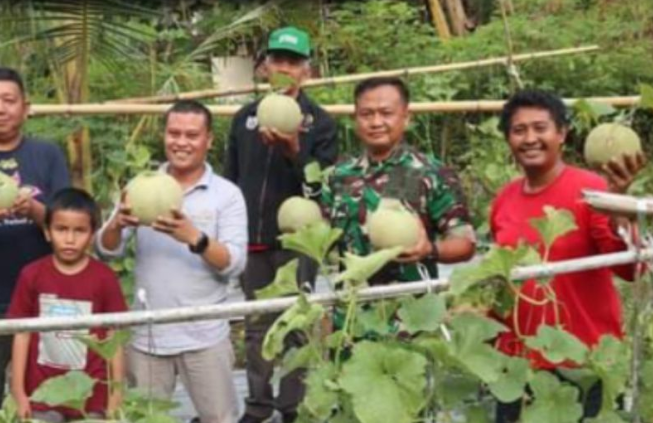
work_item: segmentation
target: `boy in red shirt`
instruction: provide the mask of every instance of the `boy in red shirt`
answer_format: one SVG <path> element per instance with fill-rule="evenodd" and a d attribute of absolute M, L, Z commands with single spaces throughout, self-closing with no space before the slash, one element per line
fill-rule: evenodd
<path fill-rule="evenodd" d="M 99 224 L 99 214 L 96 202 L 85 192 L 71 187 L 57 192 L 46 213 L 45 222 L 45 234 L 53 249 L 53 254 L 32 262 L 22 270 L 8 312 L 9 318 L 22 318 L 44 316 L 64 316 L 126 311 L 126 305 L 116 276 L 110 268 L 89 256 L 87 252 L 93 241 L 93 235 Z M 64 407 L 51 407 L 45 404 L 31 402 L 29 397 L 43 381 L 73 370 L 80 370 L 97 380 L 92 395 L 85 404 L 85 411 L 88 416 L 101 417 L 112 414 L 120 404 L 121 396 L 120 389 L 114 389 L 108 399 L 106 364 L 102 358 L 75 339 L 76 335 L 89 333 L 101 339 L 105 338 L 110 334 L 106 329 L 95 328 L 90 330 L 78 330 L 37 333 L 19 333 L 14 336 L 13 349 L 11 390 L 18 407 L 19 417 L 39 419 L 48 422 L 61 422 L 81 417 L 77 411 Z M 118 350 L 112 361 L 111 382 L 122 383 L 124 370 L 122 350 Z"/>
<path fill-rule="evenodd" d="M 623 194 L 645 162 L 643 156 L 625 156 L 623 162 L 614 159 L 602 169 L 608 177 L 608 182 L 596 173 L 565 164 L 562 157 L 562 149 L 568 130 L 567 110 L 561 99 L 547 92 L 526 90 L 515 94 L 504 106 L 500 124 L 515 159 L 525 175 L 504 186 L 493 203 L 490 218 L 491 231 L 495 242 L 502 246 L 515 246 L 522 241 L 542 249 L 542 241 L 529 220 L 543 216 L 545 206 L 569 210 L 574 216 L 578 228 L 556 240 L 550 249 L 548 261 L 559 261 L 624 250 L 626 246 L 616 234 L 617 222 L 591 209 L 582 199 L 582 189 L 607 190 Z M 520 289 L 521 297 L 528 297 L 534 301 L 528 302 L 518 299 L 514 310 L 504 322 L 510 330 L 500 335 L 497 341 L 499 349 L 509 355 L 526 356 L 534 368 L 555 370 L 555 365 L 546 361 L 540 354 L 525 347 L 520 336 L 534 336 L 541 325 L 560 325 L 590 347 L 596 345 L 603 334 L 622 338 L 621 304 L 612 279 L 613 270 L 626 279 L 633 279 L 633 266 L 624 266 L 611 269 L 607 268 L 557 275 L 550 284 L 556 295 L 556 300 L 539 306 L 532 303 L 545 303 L 545 291 L 535 280 L 526 281 Z M 518 422 L 521 409 L 519 402 L 511 404 L 498 403 L 496 423 Z M 584 417 L 594 416 L 599 412 L 601 401 L 601 386 L 597 384 L 585 394 Z"/>

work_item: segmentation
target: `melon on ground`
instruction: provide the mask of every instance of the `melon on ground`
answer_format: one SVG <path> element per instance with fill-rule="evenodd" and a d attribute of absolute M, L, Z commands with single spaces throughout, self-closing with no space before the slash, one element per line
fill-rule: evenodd
<path fill-rule="evenodd" d="M 419 237 L 419 226 L 418 217 L 403 206 L 399 200 L 391 199 L 382 199 L 378 208 L 368 216 L 367 223 L 368 236 L 372 245 L 375 249 L 379 249 L 399 247 L 410 248 L 414 247 L 418 241 Z"/>
<path fill-rule="evenodd" d="M 16 200 L 19 194 L 19 190 L 18 183 L 14 179 L 2 172 L 0 172 L 0 209 L 6 209 L 12 207 Z"/>
<path fill-rule="evenodd" d="M 131 208 L 132 214 L 138 218 L 140 223 L 146 225 L 151 225 L 159 216 L 171 216 L 171 209 L 175 208 L 180 210 L 183 200 L 183 190 L 179 183 L 172 177 L 166 173 L 155 171 L 146 171 L 139 174 L 130 181 L 126 188 L 126 196 L 127 202 Z"/>
<path fill-rule="evenodd" d="M 285 200 L 281 205 L 278 211 L 277 218 L 278 225 L 281 232 L 286 233 L 294 232 L 310 224 L 323 220 L 320 208 L 316 202 L 300 196 L 292 196 Z"/>
<path fill-rule="evenodd" d="M 613 158 L 620 159 L 625 154 L 631 155 L 642 151 L 641 142 L 639 136 L 629 127 L 616 123 L 605 123 L 599 125 L 590 131 L 587 137 L 584 148 L 584 156 L 586 161 L 590 166 L 599 167 L 605 164 Z"/>
<path fill-rule="evenodd" d="M 257 117 L 259 126 L 265 128 L 273 128 L 282 133 L 289 134 L 295 133 L 298 129 L 303 119 L 300 107 L 294 98 L 280 94 L 272 93 L 265 96 L 260 102 L 257 109 Z"/>

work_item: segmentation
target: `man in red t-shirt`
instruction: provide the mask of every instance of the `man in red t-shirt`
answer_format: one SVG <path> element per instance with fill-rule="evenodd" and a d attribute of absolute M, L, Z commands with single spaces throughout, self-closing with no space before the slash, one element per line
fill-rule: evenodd
<path fill-rule="evenodd" d="M 550 249 L 548 261 L 559 261 L 624 250 L 626 246 L 616 234 L 619 222 L 595 211 L 582 201 L 582 189 L 607 190 L 618 193 L 624 193 L 645 162 L 642 155 L 624 157 L 622 162 L 613 159 L 602 169 L 608 177 L 608 182 L 595 173 L 565 164 L 562 158 L 562 147 L 568 131 L 567 110 L 560 98 L 542 91 L 522 91 L 513 96 L 504 106 L 500 123 L 515 159 L 523 170 L 524 176 L 506 185 L 499 193 L 492 206 L 490 218 L 491 231 L 495 242 L 502 246 L 515 246 L 521 241 L 537 246 L 542 254 L 542 241 L 529 220 L 543 216 L 545 206 L 568 210 L 573 214 L 578 228 L 555 241 Z M 498 336 L 497 347 L 507 354 L 527 357 L 534 368 L 554 370 L 556 366 L 546 361 L 540 354 L 525 347 L 520 337 L 536 335 L 540 325 L 560 325 L 590 347 L 596 345 L 602 335 L 622 336 L 621 303 L 612 281 L 612 269 L 625 279 L 633 279 L 633 266 L 614 267 L 557 275 L 550 284 L 556 295 L 555 301 L 544 301 L 546 294 L 543 287 L 533 280 L 526 281 L 521 288 L 521 298 L 527 297 L 534 301 L 518 299 L 515 308 L 504 322 L 510 330 Z M 516 422 L 519 418 L 520 403 L 508 404 L 498 403 L 496 423 Z M 601 387 L 597 384 L 585 397 L 585 417 L 598 414 L 601 401 Z"/>
<path fill-rule="evenodd" d="M 126 311 L 126 305 L 116 276 L 110 268 L 88 256 L 87 252 L 98 224 L 99 214 L 94 200 L 85 192 L 69 187 L 57 193 L 45 215 L 45 233 L 53 248 L 54 253 L 31 263 L 22 270 L 8 312 L 9 318 L 20 318 L 44 316 L 72 316 L 99 313 Z M 89 331 L 72 330 L 41 333 L 19 333 L 14 336 L 13 349 L 11 390 L 18 407 L 19 418 L 33 418 L 48 422 L 60 422 L 81 417 L 80 413 L 70 408 L 50 406 L 30 401 L 30 395 L 45 381 L 73 370 L 83 371 L 98 381 L 85 405 L 85 413 L 90 416 L 102 417 L 113 413 L 121 402 L 121 389 L 112 388 L 111 396 L 107 391 L 107 366 L 103 359 L 74 337 Z M 112 374 L 109 379 L 118 386 L 122 382 L 124 370 L 122 351 L 118 351 L 112 360 Z M 93 329 L 89 333 L 102 340 L 109 335 L 106 329 Z"/>

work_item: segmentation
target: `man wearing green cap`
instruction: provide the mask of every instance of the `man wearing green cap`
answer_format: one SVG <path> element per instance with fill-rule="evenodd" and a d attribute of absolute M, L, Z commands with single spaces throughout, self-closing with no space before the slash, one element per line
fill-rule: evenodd
<path fill-rule="evenodd" d="M 309 99 L 300 87 L 303 81 L 310 77 L 310 40 L 307 33 L 291 26 L 275 30 L 269 38 L 264 65 L 268 78 L 281 74 L 294 82 L 285 88 L 283 93 L 296 99 L 303 115 L 303 123 L 292 133 L 288 134 L 259 126 L 256 114 L 258 100 L 245 106 L 234 117 L 231 128 L 225 166 L 225 176 L 237 184 L 244 194 L 248 212 L 249 238 L 248 264 L 241 280 L 246 299 L 255 299 L 255 291 L 272 283 L 277 269 L 296 257 L 294 253 L 282 250 L 278 238 L 277 211 L 282 202 L 292 196 L 301 196 L 304 179 L 303 170 L 306 164 L 316 161 L 324 168 L 333 164 L 337 158 L 336 124 L 324 110 Z M 246 355 L 249 396 L 246 400 L 246 409 L 240 423 L 258 423 L 269 420 L 275 409 L 282 413 L 284 423 L 295 421 L 297 405 L 305 394 L 300 372 L 293 372 L 281 380 L 278 398 L 274 398 L 270 382 L 273 372 L 273 364 L 261 358 L 261 345 L 267 331 L 278 315 L 270 314 L 246 320 Z M 312 282 L 317 268 L 306 258 L 301 256 L 297 279 L 301 282 Z"/>

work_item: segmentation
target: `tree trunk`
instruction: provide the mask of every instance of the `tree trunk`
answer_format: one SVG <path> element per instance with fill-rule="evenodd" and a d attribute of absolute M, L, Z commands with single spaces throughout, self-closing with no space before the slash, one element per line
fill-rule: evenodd
<path fill-rule="evenodd" d="M 444 0 L 447 10 L 451 24 L 451 28 L 454 35 L 461 36 L 467 33 L 467 18 L 464 7 L 461 0 Z"/>

